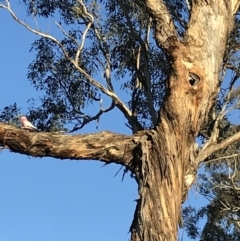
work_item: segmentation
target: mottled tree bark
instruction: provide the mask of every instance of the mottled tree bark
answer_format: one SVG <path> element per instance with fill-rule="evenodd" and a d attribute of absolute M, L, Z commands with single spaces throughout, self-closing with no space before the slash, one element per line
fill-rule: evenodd
<path fill-rule="evenodd" d="M 170 60 L 172 71 L 166 85 L 166 98 L 159 114 L 158 126 L 153 130 L 139 132 L 133 136 L 129 136 L 108 132 L 73 136 L 50 133 L 34 133 L 0 123 L 0 145 L 15 152 L 39 157 L 48 156 L 63 159 L 73 159 L 77 160 L 90 159 L 102 161 L 106 163 L 114 162 L 123 165 L 132 172 L 138 184 L 139 196 L 132 224 L 130 228 L 132 241 L 173 241 L 177 240 L 178 223 L 181 215 L 181 206 L 186 189 L 190 187 L 194 178 L 197 165 L 215 151 L 238 139 L 240 133 L 224 142 L 216 144 L 213 139 L 206 148 L 197 153 L 194 146 L 196 136 L 206 123 L 209 111 L 213 104 L 219 90 L 219 74 L 227 41 L 233 25 L 234 15 L 239 6 L 239 0 L 193 0 L 190 21 L 184 38 L 180 40 L 176 33 L 175 27 L 162 0 L 146 0 L 146 4 L 155 24 L 155 35 L 156 43 L 163 49 Z"/>
<path fill-rule="evenodd" d="M 190 185 L 186 181 L 192 171 L 196 170 L 197 165 L 201 160 L 197 159 L 194 148 L 195 138 L 207 121 L 209 112 L 219 91 L 219 76 L 227 41 L 233 26 L 234 14 L 239 5 L 239 1 L 194 0 L 187 31 L 183 39 L 179 40 L 174 30 L 173 24 L 162 1 L 154 0 L 146 1 L 149 11 L 155 22 L 155 38 L 158 45 L 162 47 L 170 59 L 172 66 L 172 72 L 166 85 L 167 89 L 166 100 L 160 112 L 159 124 L 156 130 L 149 140 L 144 146 L 149 148 L 144 149 L 142 159 L 142 172 L 139 178 L 139 192 L 140 196 L 131 229 L 132 233 L 132 241 L 143 241 L 177 240 L 177 227 L 181 212 L 181 205 L 184 192 L 184 185 Z"/>

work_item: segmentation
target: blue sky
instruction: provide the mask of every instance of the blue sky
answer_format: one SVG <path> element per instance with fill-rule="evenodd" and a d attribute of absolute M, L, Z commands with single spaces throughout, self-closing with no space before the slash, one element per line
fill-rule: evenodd
<path fill-rule="evenodd" d="M 14 153 L 5 150 L 0 153 L 0 241 L 51 241 L 55 240 L 62 241 L 73 241 L 77 240 L 92 241 L 117 241 L 128 240 L 130 236 L 128 232 L 132 220 L 135 207 L 135 200 L 138 196 L 136 182 L 127 175 L 122 182 L 122 171 L 115 177 L 120 167 L 115 164 L 103 167 L 103 163 L 88 161 L 65 161 L 49 158 L 35 158 Z M 1 83 L 0 94 L 1 98 L 0 109 L 15 102 L 22 108 L 22 113 L 27 115 L 27 100 L 32 97 L 37 99 L 40 95 L 28 82 L 26 76 L 28 66 L 34 58 L 35 54 L 29 52 L 31 44 L 37 37 L 26 30 L 15 22 L 6 11 L 0 9 L 0 29 L 1 33 L 0 44 L 0 61 Z M 79 133 L 90 133 L 104 130 L 108 130 L 120 133 L 131 134 L 124 124 L 125 120 L 120 112 L 116 111 L 101 118 L 98 131 L 94 122 Z M 195 204 L 200 205 L 202 201 L 197 194 L 192 193 L 191 198 Z M 25 16 L 21 8 L 16 8 L 18 14 Z M 183 240 L 188 240 L 185 235 Z"/>

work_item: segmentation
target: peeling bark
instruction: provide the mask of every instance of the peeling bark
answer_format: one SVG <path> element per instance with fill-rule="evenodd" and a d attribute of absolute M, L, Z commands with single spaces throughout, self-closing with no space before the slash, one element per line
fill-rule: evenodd
<path fill-rule="evenodd" d="M 154 22 L 155 28 L 155 38 L 156 42 L 159 47 L 164 49 L 167 54 L 168 54 L 172 47 L 174 49 L 178 41 L 177 34 L 175 27 L 171 18 L 170 14 L 169 14 L 166 6 L 162 0 L 146 0 L 146 4 L 148 8 L 149 13 L 152 17 Z"/>
<path fill-rule="evenodd" d="M 0 123 L 0 145 L 14 152 L 25 154 L 37 157 L 52 157 L 61 159 L 84 160 L 89 160 L 89 159 L 101 161 L 108 163 L 114 162 L 115 163 L 127 166 L 131 160 L 133 147 L 135 146 L 133 138 L 130 136 L 114 133 L 106 131 L 93 134 L 73 135 L 66 135 L 48 132 L 30 132 L 27 130 L 7 125 Z M 137 135 L 134 139 L 138 139 Z"/>
<path fill-rule="evenodd" d="M 181 212 L 181 204 L 185 194 L 184 185 L 190 187 L 196 173 L 197 161 L 193 146 L 198 133 L 204 126 L 207 121 L 209 111 L 212 106 L 219 91 L 219 74 L 223 58 L 227 40 L 233 27 L 233 15 L 232 8 L 224 0 L 220 1 L 193 1 L 193 6 L 189 26 L 182 41 L 175 41 L 173 37 L 173 31 L 168 31 L 169 35 L 166 36 L 167 31 L 162 32 L 166 23 L 170 29 L 172 29 L 170 20 L 162 24 L 163 19 L 167 17 L 165 11 L 161 11 L 161 1 L 153 1 L 146 1 L 150 9 L 150 13 L 154 20 L 156 28 L 155 37 L 157 44 L 162 47 L 171 60 L 172 66 L 172 70 L 166 86 L 167 90 L 166 100 L 160 111 L 159 120 L 159 124 L 156 130 L 151 147 L 153 151 L 149 151 L 149 156 L 143 153 L 142 160 L 142 164 L 146 169 L 144 178 L 140 178 L 139 187 L 139 192 L 140 196 L 131 228 L 132 236 L 132 241 L 149 240 L 177 240 L 177 227 Z"/>
<path fill-rule="evenodd" d="M 176 240 L 178 223 L 181 213 L 183 171 L 180 164 L 181 158 L 180 153 L 176 151 L 177 147 L 171 141 L 171 139 L 166 138 L 166 132 L 161 132 L 164 130 L 159 127 L 157 131 L 152 131 L 148 133 L 148 137 L 142 138 L 140 141 L 143 148 L 141 148 L 142 152 L 141 162 L 140 175 L 137 175 L 139 182 L 139 198 L 131 228 L 132 236 L 132 240 Z"/>

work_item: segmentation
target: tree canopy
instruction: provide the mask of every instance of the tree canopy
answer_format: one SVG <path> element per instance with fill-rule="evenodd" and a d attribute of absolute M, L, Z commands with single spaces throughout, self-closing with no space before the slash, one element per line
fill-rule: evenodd
<path fill-rule="evenodd" d="M 37 120 L 37 126 L 42 130 L 49 130 L 57 125 L 72 124 L 70 131 L 76 131 L 91 121 L 99 119 L 101 115 L 110 111 L 114 108 L 118 108 L 126 117 L 128 126 L 135 132 L 138 130 L 152 128 L 157 122 L 156 118 L 164 96 L 164 82 L 167 77 L 169 69 L 168 61 L 162 50 L 157 47 L 152 37 L 152 19 L 145 10 L 143 2 L 107 1 L 88 1 L 84 3 L 80 1 L 23 1 L 26 6 L 26 10 L 29 15 L 47 18 L 54 17 L 55 23 L 62 33 L 59 39 L 39 33 L 40 38 L 32 44 L 31 51 L 36 51 L 36 59 L 29 65 L 28 78 L 35 88 L 43 92 L 42 104 L 37 109 L 30 111 L 31 120 Z M 106 109 L 100 106 L 98 113 L 93 113 L 89 111 L 91 105 L 98 104 L 104 96 L 110 97 L 106 100 L 109 105 Z M 127 93 L 128 97 L 124 103 L 114 92 L 116 81 L 122 92 Z M 184 4 L 178 4 L 179 11 L 184 9 Z M 7 120 L 4 114 L 2 120 Z M 69 62 L 70 58 L 75 60 Z M 15 111 L 17 106 L 13 106 Z"/>

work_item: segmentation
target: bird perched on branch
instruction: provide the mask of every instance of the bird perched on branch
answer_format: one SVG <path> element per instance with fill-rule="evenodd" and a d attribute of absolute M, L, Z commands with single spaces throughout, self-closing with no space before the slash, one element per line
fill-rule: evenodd
<path fill-rule="evenodd" d="M 30 122 L 29 122 L 25 116 L 23 116 L 20 118 L 21 122 L 22 128 L 25 129 L 32 131 L 40 131 Z"/>

